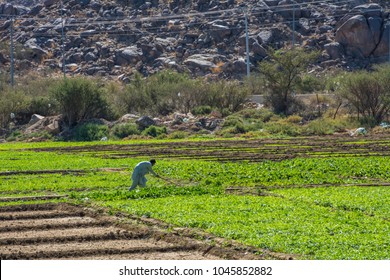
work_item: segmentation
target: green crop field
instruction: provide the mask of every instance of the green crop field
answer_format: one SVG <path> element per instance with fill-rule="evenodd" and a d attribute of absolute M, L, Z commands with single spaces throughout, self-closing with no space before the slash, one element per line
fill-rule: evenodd
<path fill-rule="evenodd" d="M 185 227 L 199 229 L 206 233 L 272 252 L 292 255 L 298 259 L 342 260 L 347 259 L 369 260 L 390 259 L 390 164 L 388 155 L 390 142 L 385 139 L 347 138 L 332 138 L 326 139 L 311 138 L 271 140 L 235 140 L 169 141 L 165 140 L 80 143 L 8 143 L 0 145 L 0 196 L 11 198 L 46 195 L 62 195 L 48 201 L 63 202 L 106 208 L 109 213 L 120 212 L 136 216 L 160 220 L 174 227 Z M 129 192 L 131 170 L 139 162 L 153 157 L 158 160 L 154 171 L 170 180 L 163 180 L 148 175 L 148 187 Z M 10 200 L 0 200 L 0 206 L 21 203 Z M 32 203 L 48 202 L 36 200 Z"/>

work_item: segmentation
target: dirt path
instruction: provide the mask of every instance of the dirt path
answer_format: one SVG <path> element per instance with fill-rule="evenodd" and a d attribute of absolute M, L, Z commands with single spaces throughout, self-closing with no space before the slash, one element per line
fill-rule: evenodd
<path fill-rule="evenodd" d="M 270 255 L 255 254 L 247 249 L 232 246 L 224 247 L 204 241 L 200 241 L 199 237 L 193 238 L 184 232 L 167 231 L 155 225 L 148 225 L 139 221 L 118 217 L 108 216 L 91 209 L 85 209 L 63 203 L 46 203 L 44 204 L 22 204 L 0 207 L 0 256 L 1 260 L 12 259 L 93 259 L 139 259 L 172 260 L 176 259 L 185 260 L 249 259 L 255 259 L 274 258 Z"/>

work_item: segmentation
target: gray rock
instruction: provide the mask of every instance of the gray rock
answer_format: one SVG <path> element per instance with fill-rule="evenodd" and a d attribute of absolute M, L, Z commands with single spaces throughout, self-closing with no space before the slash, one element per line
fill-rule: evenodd
<path fill-rule="evenodd" d="M 233 62 L 233 71 L 239 73 L 244 74 L 242 73 L 246 73 L 247 65 L 246 61 L 243 59 L 238 59 Z"/>
<path fill-rule="evenodd" d="M 0 31 L 3 31 L 9 29 L 11 25 L 11 20 L 6 20 L 8 21 L 4 21 L 3 24 L 0 25 Z"/>
<path fill-rule="evenodd" d="M 126 65 L 135 64 L 141 60 L 142 56 L 142 51 L 137 48 L 138 47 L 133 46 L 131 47 L 123 48 L 116 52 L 115 57 L 115 64 L 120 65 Z"/>
<path fill-rule="evenodd" d="M 342 48 L 340 44 L 336 42 L 332 42 L 334 43 L 330 43 L 323 46 L 330 57 L 332 59 L 338 59 L 342 57 Z"/>
<path fill-rule="evenodd" d="M 46 117 L 37 114 L 33 114 L 31 117 L 31 118 L 28 124 L 31 125 L 32 125 L 38 122 L 38 121 L 43 119 L 44 118 Z"/>
<path fill-rule="evenodd" d="M 37 44 L 37 40 L 35 39 L 30 39 L 24 44 L 26 48 L 27 48 L 30 50 L 32 59 L 42 60 L 44 58 L 48 55 L 48 52 L 39 46 Z"/>
<path fill-rule="evenodd" d="M 70 55 L 66 58 L 66 61 L 70 63 L 78 63 L 82 62 L 83 58 L 83 54 L 81 52 L 77 52 L 75 53 L 74 53 Z"/>
<path fill-rule="evenodd" d="M 38 4 L 31 8 L 30 12 L 29 10 L 29 15 L 33 16 L 37 16 L 44 7 L 44 5 L 40 4 Z"/>
<path fill-rule="evenodd" d="M 269 44 L 271 43 L 273 39 L 273 35 L 274 35 L 272 30 L 265 30 L 260 32 L 259 32 L 257 36 L 257 40 L 259 44 Z"/>
<path fill-rule="evenodd" d="M 360 5 L 353 8 L 351 12 L 352 13 L 357 13 L 361 14 L 365 17 L 367 18 L 372 17 L 382 17 L 383 10 L 381 6 L 379 4 L 375 3 L 370 3 L 368 4 Z"/>
<path fill-rule="evenodd" d="M 1 14 L 8 15 L 15 15 L 16 12 L 12 4 L 6 3 L 1 3 L 0 6 L 0 10 Z"/>
<path fill-rule="evenodd" d="M 297 19 L 301 17 L 301 8 L 299 4 L 295 1 L 291 0 L 283 0 L 278 3 L 277 9 L 275 9 L 275 12 L 279 14 L 283 17 L 287 19 L 291 19 L 295 17 L 295 19 Z"/>
<path fill-rule="evenodd" d="M 0 64 L 4 64 L 9 62 L 9 61 L 0 51 Z"/>
<path fill-rule="evenodd" d="M 48 7 L 53 5 L 57 3 L 58 2 L 60 1 L 58 0 L 44 0 L 43 2 L 44 6 Z"/>
<path fill-rule="evenodd" d="M 209 27 L 209 34 L 213 41 L 218 42 L 222 41 L 225 38 L 229 36 L 230 36 L 231 32 L 230 28 L 228 26 L 212 23 Z"/>
<path fill-rule="evenodd" d="M 135 120 L 140 118 L 140 117 L 134 114 L 126 114 L 122 116 L 119 120 L 119 122 L 127 122 Z"/>
<path fill-rule="evenodd" d="M 390 30 L 390 24 L 386 24 L 384 27 L 382 34 L 381 39 L 374 52 L 374 56 L 377 57 L 381 58 L 386 61 L 389 59 L 389 48 L 390 36 L 389 38 Z"/>
<path fill-rule="evenodd" d="M 156 125 L 156 122 L 151 118 L 147 116 L 143 116 L 141 117 L 135 121 L 135 122 L 138 126 L 140 130 L 143 130 L 153 125 Z"/>
<path fill-rule="evenodd" d="M 345 49 L 348 54 L 357 57 L 367 57 L 375 50 L 376 46 L 372 31 L 366 19 L 363 15 L 358 15 L 352 17 L 345 22 L 342 26 L 337 29 L 335 38 L 337 42 L 341 44 Z"/>
<path fill-rule="evenodd" d="M 371 30 L 373 39 L 375 44 L 378 44 L 380 40 L 382 33 L 382 25 L 383 21 L 382 18 L 378 17 L 369 17 L 368 19 L 368 23 L 370 30 Z"/>
<path fill-rule="evenodd" d="M 59 125 L 62 118 L 60 114 L 59 116 L 44 117 L 40 116 L 39 120 L 29 126 L 25 131 L 26 134 L 28 134 L 36 132 L 46 131 L 51 134 L 54 135 L 60 133 L 60 125 Z"/>
<path fill-rule="evenodd" d="M 254 42 L 250 48 L 250 49 L 254 54 L 255 55 L 262 57 L 266 57 L 267 56 L 267 52 L 265 48 L 262 46 L 256 41 L 257 42 Z"/>
<path fill-rule="evenodd" d="M 93 53 L 92 52 L 88 52 L 84 57 L 84 59 L 86 62 L 90 62 L 95 61 L 97 60 L 97 56 Z"/>
<path fill-rule="evenodd" d="M 213 61 L 214 57 L 213 56 L 205 55 L 194 55 L 189 57 L 183 62 L 186 64 L 186 65 L 192 68 L 198 68 L 202 70 L 203 71 L 212 71 L 210 70 L 216 67 L 216 65 Z"/>

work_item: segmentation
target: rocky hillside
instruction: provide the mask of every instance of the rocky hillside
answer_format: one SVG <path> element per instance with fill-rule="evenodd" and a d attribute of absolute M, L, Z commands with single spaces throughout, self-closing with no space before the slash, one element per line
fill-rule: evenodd
<path fill-rule="evenodd" d="M 210 1 L 198 0 L 193 1 L 183 0 L 40 0 L 0 0 L 0 74 L 7 77 L 13 67 L 15 77 L 31 71 L 45 75 L 62 74 L 63 70 L 68 74 L 83 74 L 117 78 L 125 81 L 136 71 L 149 75 L 166 68 L 189 72 L 195 76 L 214 75 L 223 78 L 241 78 L 246 75 L 246 41 L 249 48 L 250 70 L 255 71 L 257 63 L 266 57 L 266 48 L 280 48 L 284 46 L 300 45 L 310 49 L 321 49 L 322 54 L 315 68 L 320 71 L 332 67 L 339 67 L 351 69 L 364 68 L 371 64 L 389 60 L 390 29 L 389 14 L 384 4 L 369 2 L 365 0 L 325 0 L 321 1 L 291 0 L 214 0 Z"/>

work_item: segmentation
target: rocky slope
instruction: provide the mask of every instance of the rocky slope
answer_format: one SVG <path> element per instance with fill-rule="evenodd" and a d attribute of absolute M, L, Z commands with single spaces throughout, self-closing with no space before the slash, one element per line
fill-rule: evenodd
<path fill-rule="evenodd" d="M 265 57 L 267 47 L 278 48 L 294 44 L 303 46 L 309 49 L 321 49 L 322 54 L 316 65 L 316 69 L 321 71 L 330 67 L 341 67 L 350 69 L 363 68 L 371 64 L 389 60 L 389 36 L 390 32 L 389 15 L 384 4 L 368 2 L 364 0 L 328 0 L 320 1 L 264 0 L 260 1 L 220 0 L 207 1 L 201 0 L 152 0 L 148 1 L 134 0 L 0 0 L 0 74 L 8 76 L 11 68 L 12 55 L 10 44 L 12 37 L 15 75 L 23 75 L 27 72 L 34 71 L 43 75 L 59 74 L 63 72 L 116 78 L 126 81 L 136 71 L 149 75 L 166 68 L 189 72 L 194 76 L 213 75 L 224 78 L 243 78 L 246 74 L 246 21 L 248 26 L 248 43 L 251 72 L 255 70 L 257 63 Z"/>

